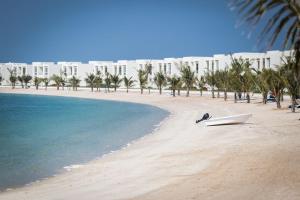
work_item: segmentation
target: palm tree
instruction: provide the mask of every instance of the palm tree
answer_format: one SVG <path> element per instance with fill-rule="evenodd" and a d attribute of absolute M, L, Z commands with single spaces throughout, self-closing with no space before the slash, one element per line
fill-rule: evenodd
<path fill-rule="evenodd" d="M 212 94 L 212 98 L 215 98 L 215 94 L 214 91 L 215 93 L 216 80 L 214 70 L 213 72 L 213 69 L 211 73 L 207 72 L 205 75 L 205 79 L 208 85 L 210 85 Z"/>
<path fill-rule="evenodd" d="M 88 74 L 87 73 L 87 78 L 85 78 L 85 82 L 88 84 L 86 85 L 90 87 L 92 92 L 93 92 L 93 88 L 94 90 L 96 76 L 92 73 Z"/>
<path fill-rule="evenodd" d="M 157 72 L 156 74 L 155 72 L 154 81 L 157 86 L 159 90 L 159 93 L 162 94 L 162 87 L 166 85 L 167 79 L 163 73 L 161 72 Z"/>
<path fill-rule="evenodd" d="M 148 72 L 146 70 L 140 69 L 138 71 L 138 79 L 141 91 L 141 94 L 143 94 L 143 90 L 145 87 L 148 81 Z"/>
<path fill-rule="evenodd" d="M 102 83 L 102 79 L 100 71 L 98 71 L 96 75 L 95 82 L 96 90 L 100 92 L 101 85 Z"/>
<path fill-rule="evenodd" d="M 180 71 L 181 75 L 181 79 L 185 86 L 187 90 L 186 97 L 190 96 L 189 95 L 189 92 L 190 90 L 193 86 L 195 82 L 195 73 L 191 70 L 190 66 L 181 66 Z"/>
<path fill-rule="evenodd" d="M 111 76 L 107 71 L 106 75 L 105 79 L 104 79 L 107 90 L 109 93 L 110 89 L 112 80 L 111 81 Z"/>
<path fill-rule="evenodd" d="M 233 8 L 237 8 L 238 11 L 242 17 L 243 20 L 251 24 L 251 25 L 255 25 L 261 21 L 261 19 L 266 19 L 267 17 L 267 22 L 263 30 L 262 29 L 260 40 L 265 38 L 269 36 L 268 41 L 271 47 L 277 40 L 281 40 L 281 37 L 279 37 L 281 33 L 285 34 L 283 44 L 284 48 L 292 47 L 294 50 L 296 67 L 294 67 L 293 71 L 299 82 L 300 78 L 300 2 L 297 0 L 257 0 L 253 1 L 247 0 L 232 0 L 232 4 Z"/>
<path fill-rule="evenodd" d="M 59 76 L 55 74 L 51 77 L 51 80 L 53 80 L 57 88 L 58 91 L 61 85 L 62 79 L 60 76 Z"/>
<path fill-rule="evenodd" d="M 72 87 L 73 91 L 77 91 L 77 89 L 79 86 L 79 84 L 81 80 L 75 77 L 75 76 L 71 76 L 73 77 L 69 79 L 69 82 Z"/>
<path fill-rule="evenodd" d="M 242 83 L 243 92 L 247 94 L 246 95 L 247 103 L 250 103 L 250 93 L 253 88 L 254 82 L 254 76 L 250 68 L 250 63 L 247 61 L 243 63 L 243 71 L 241 75 L 241 79 Z"/>
<path fill-rule="evenodd" d="M 24 88 L 24 81 L 23 76 L 18 76 L 17 78 L 20 83 L 21 83 L 21 87 Z"/>
<path fill-rule="evenodd" d="M 268 73 L 267 82 L 271 90 L 275 96 L 277 104 L 277 107 L 278 109 L 281 108 L 280 100 L 281 94 L 282 89 L 285 88 L 285 82 L 283 74 L 284 72 L 282 68 L 278 68 L 277 70 L 270 69 L 266 69 L 268 70 Z"/>
<path fill-rule="evenodd" d="M 172 94 L 174 98 L 175 96 L 175 92 L 178 87 L 180 80 L 180 78 L 175 75 L 171 76 L 173 77 L 168 77 L 167 79 L 169 84 L 172 91 Z"/>
<path fill-rule="evenodd" d="M 220 89 L 224 89 L 222 88 L 221 75 L 220 70 L 217 70 L 214 75 L 215 85 L 217 88 L 217 98 L 220 98 Z"/>
<path fill-rule="evenodd" d="M 289 57 L 286 58 L 282 60 L 284 64 L 281 67 L 283 70 L 284 77 L 288 91 L 291 97 L 292 103 L 292 112 L 295 112 L 296 99 L 299 94 L 299 90 L 300 84 L 297 78 L 295 73 L 293 73 L 296 66 L 296 64 L 295 60 Z"/>
<path fill-rule="evenodd" d="M 182 81 L 180 77 L 178 77 L 177 90 L 177 95 L 180 96 L 180 91 L 182 88 Z"/>
<path fill-rule="evenodd" d="M 10 75 L 9 78 L 9 79 L 11 83 L 12 89 L 16 88 L 15 87 L 15 85 L 17 81 L 16 73 L 16 69 L 14 68 L 15 69 L 11 69 L 7 68 L 7 70 L 8 70 Z"/>
<path fill-rule="evenodd" d="M 25 86 L 25 88 L 28 88 L 28 84 L 31 80 L 32 78 L 33 77 L 29 75 L 25 75 L 24 77 L 23 75 L 23 79 Z"/>
<path fill-rule="evenodd" d="M 48 85 L 50 81 L 51 80 L 47 78 L 43 78 L 42 80 L 43 84 L 44 82 L 45 90 L 47 90 Z"/>
<path fill-rule="evenodd" d="M 260 92 L 262 94 L 263 100 L 263 104 L 266 104 L 267 102 L 267 96 L 270 89 L 269 88 L 268 82 L 267 81 L 267 77 L 269 76 L 268 72 L 270 72 L 264 68 L 261 71 L 253 69 L 256 73 L 256 76 L 254 76 L 254 83 L 256 87 Z"/>
<path fill-rule="evenodd" d="M 37 77 L 36 78 L 35 76 L 33 81 L 36 88 L 37 91 L 39 87 L 39 86 L 42 81 L 42 79 Z"/>
<path fill-rule="evenodd" d="M 128 78 L 126 76 L 122 79 L 124 80 L 124 84 L 126 88 L 126 92 L 128 93 L 129 88 L 133 87 L 135 80 L 132 80 L 132 77 Z"/>
<path fill-rule="evenodd" d="M 200 96 L 202 96 L 203 92 L 203 91 L 205 88 L 206 81 L 205 80 L 204 76 L 200 76 L 200 78 L 197 77 L 196 80 L 196 84 L 198 87 L 199 88 Z"/>
<path fill-rule="evenodd" d="M 110 78 L 114 86 L 114 91 L 116 92 L 117 87 L 119 87 L 121 82 L 122 82 L 122 79 L 117 75 L 111 75 Z"/>
<path fill-rule="evenodd" d="M 224 94 L 224 100 L 227 101 L 227 92 L 229 88 L 229 72 L 226 67 L 225 70 L 220 70 L 218 73 L 218 81 L 220 84 L 219 88 L 220 87 L 223 90 Z"/>
<path fill-rule="evenodd" d="M 229 83 L 231 88 L 233 89 L 234 93 L 234 101 L 236 104 L 237 100 L 237 96 L 241 97 L 242 87 L 242 80 L 241 75 L 243 71 L 243 66 L 244 62 L 243 59 L 240 58 L 238 59 L 231 57 L 231 64 L 229 72 L 229 78 L 230 82 Z"/>

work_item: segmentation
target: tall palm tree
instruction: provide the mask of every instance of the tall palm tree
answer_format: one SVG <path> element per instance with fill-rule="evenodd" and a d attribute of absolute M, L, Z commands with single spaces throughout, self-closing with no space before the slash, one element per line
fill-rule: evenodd
<path fill-rule="evenodd" d="M 141 93 L 142 94 L 143 94 L 143 90 L 145 87 L 148 81 L 148 72 L 146 70 L 140 69 L 138 71 L 138 79 L 140 87 Z"/>
<path fill-rule="evenodd" d="M 206 81 L 204 76 L 203 76 L 198 77 L 200 78 L 196 77 L 196 85 L 198 86 L 200 94 L 201 97 L 203 93 L 203 91 L 205 88 Z"/>
<path fill-rule="evenodd" d="M 35 76 L 33 81 L 36 88 L 37 91 L 39 87 L 39 86 L 42 81 L 42 79 L 37 77 L 36 78 Z"/>
<path fill-rule="evenodd" d="M 183 83 L 181 77 L 178 77 L 179 80 L 177 84 L 177 95 L 180 96 L 180 92 L 183 86 Z"/>
<path fill-rule="evenodd" d="M 224 100 L 227 101 L 227 92 L 229 88 L 229 72 L 226 67 L 224 70 L 219 70 L 218 75 L 218 81 L 220 85 L 219 84 L 220 89 L 222 89 L 224 93 Z"/>
<path fill-rule="evenodd" d="M 296 66 L 293 70 L 293 73 L 296 74 L 297 79 L 300 80 L 300 1 L 296 0 L 232 0 L 232 7 L 238 10 L 243 20 L 252 25 L 256 25 L 261 21 L 267 18 L 267 22 L 261 32 L 260 40 L 264 39 L 268 37 L 269 46 L 272 46 L 277 40 L 281 40 L 280 34 L 284 34 L 284 40 L 282 44 L 284 48 L 293 48 L 294 50 Z"/>
<path fill-rule="evenodd" d="M 260 92 L 262 94 L 263 100 L 263 104 L 266 104 L 267 102 L 267 97 L 269 90 L 270 92 L 269 86 L 267 80 L 268 75 L 269 77 L 269 71 L 264 68 L 260 71 L 260 70 L 251 69 L 254 70 L 256 72 L 256 76 L 254 76 L 254 83 L 256 87 Z"/>
<path fill-rule="evenodd" d="M 157 86 L 159 90 L 159 93 L 162 94 L 162 87 L 166 85 L 167 81 L 167 79 L 165 75 L 161 72 L 157 72 L 156 74 L 155 72 L 154 81 Z"/>
<path fill-rule="evenodd" d="M 32 80 L 32 76 L 28 75 L 26 75 L 23 77 L 24 85 L 25 83 L 25 88 L 28 88 L 28 83 Z"/>
<path fill-rule="evenodd" d="M 122 79 L 124 80 L 124 84 L 126 88 L 126 92 L 128 93 L 129 88 L 133 87 L 135 80 L 132 80 L 132 77 L 128 78 L 126 76 Z"/>
<path fill-rule="evenodd" d="M 180 80 L 180 78 L 175 75 L 171 76 L 173 77 L 168 77 L 167 79 L 169 84 L 172 91 L 172 94 L 174 98 L 175 96 L 175 92 L 178 87 Z"/>
<path fill-rule="evenodd" d="M 111 76 L 107 71 L 106 75 L 105 79 L 104 79 L 107 90 L 108 93 L 110 90 L 112 79 L 111 81 Z"/>
<path fill-rule="evenodd" d="M 47 78 L 43 78 L 42 80 L 43 84 L 44 82 L 45 90 L 47 90 L 48 85 L 50 81 L 51 80 Z"/>
<path fill-rule="evenodd" d="M 111 75 L 111 77 L 110 77 L 113 84 L 114 90 L 116 93 L 117 87 L 119 87 L 122 81 L 122 77 L 121 79 L 118 75 Z"/>
<path fill-rule="evenodd" d="M 180 71 L 181 75 L 181 79 L 185 86 L 187 90 L 186 95 L 187 98 L 189 96 L 189 92 L 191 88 L 192 88 L 195 82 L 195 73 L 191 70 L 190 66 L 181 66 Z"/>
<path fill-rule="evenodd" d="M 21 87 L 24 88 L 24 81 L 23 76 L 18 76 L 17 78 L 20 83 L 21 83 Z"/>
<path fill-rule="evenodd" d="M 88 74 L 87 73 L 87 78 L 86 76 L 85 81 L 89 87 L 90 87 L 92 92 L 93 92 L 94 86 L 95 88 L 95 84 L 96 76 L 92 73 Z"/>
<path fill-rule="evenodd" d="M 9 74 L 9 79 L 11 83 L 12 89 L 14 89 L 17 81 L 16 70 L 17 69 L 13 69 L 7 68 L 7 71 L 8 69 L 10 76 Z"/>
<path fill-rule="evenodd" d="M 250 63 L 247 61 L 243 63 L 243 71 L 241 75 L 241 79 L 242 83 L 243 92 L 247 94 L 246 95 L 247 103 L 250 103 L 250 93 L 253 89 L 254 83 L 254 76 L 251 69 L 250 68 Z"/>
<path fill-rule="evenodd" d="M 99 71 L 97 71 L 95 80 L 95 84 L 96 90 L 100 92 L 101 85 L 103 80 L 102 81 L 101 72 Z"/>
<path fill-rule="evenodd" d="M 58 91 L 61 85 L 61 81 L 63 79 L 59 76 L 55 74 L 53 76 L 52 74 L 51 80 L 53 80 L 55 84 L 55 85 L 57 88 Z"/>
<path fill-rule="evenodd" d="M 300 83 L 297 78 L 296 76 L 297 75 L 293 73 L 296 66 L 296 63 L 294 59 L 289 57 L 288 57 L 284 59 L 283 60 L 283 65 L 280 67 L 283 69 L 284 77 L 286 84 L 286 86 L 291 97 L 292 103 L 292 112 L 295 112 L 296 99 L 299 94 Z"/>
<path fill-rule="evenodd" d="M 266 69 L 268 70 L 268 74 L 267 81 L 270 88 L 274 95 L 275 95 L 277 106 L 278 109 L 281 108 L 280 100 L 281 94 L 282 89 L 285 88 L 285 84 L 284 75 L 283 77 L 284 72 L 282 68 L 280 68 L 276 70 L 270 69 Z"/>
<path fill-rule="evenodd" d="M 229 72 L 230 87 L 233 89 L 234 93 L 234 101 L 236 104 L 237 100 L 237 96 L 241 97 L 242 87 L 242 79 L 241 75 L 243 72 L 243 67 L 244 63 L 243 59 L 239 58 L 239 59 L 231 57 L 231 64 Z"/>
<path fill-rule="evenodd" d="M 215 92 L 216 80 L 215 73 L 212 69 L 211 73 L 209 72 L 208 71 L 205 75 L 205 79 L 208 85 L 210 85 L 212 94 L 212 98 L 215 98 Z"/>
<path fill-rule="evenodd" d="M 77 89 L 79 86 L 81 80 L 78 78 L 74 76 L 71 76 L 73 77 L 69 79 L 69 82 L 73 90 L 73 91 L 77 91 Z"/>

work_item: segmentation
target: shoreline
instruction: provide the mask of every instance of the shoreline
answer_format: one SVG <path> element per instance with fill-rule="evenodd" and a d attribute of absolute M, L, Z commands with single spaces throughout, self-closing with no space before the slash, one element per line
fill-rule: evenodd
<path fill-rule="evenodd" d="M 131 141 L 121 146 L 117 149 L 111 150 L 107 153 L 101 154 L 90 160 L 86 162 L 67 165 L 58 170 L 57 173 L 51 175 L 40 179 L 37 179 L 31 182 L 21 185 L 13 187 L 9 187 L 2 190 L 0 190 L 0 194 L 8 191 L 12 191 L 20 189 L 24 187 L 27 187 L 49 179 L 58 176 L 60 176 L 67 172 L 71 172 L 72 170 L 80 168 L 85 166 L 92 162 L 94 162 L 112 154 L 117 153 L 130 147 L 131 145 L 148 136 L 148 135 L 155 134 L 155 132 L 159 130 L 160 126 L 166 121 L 167 121 L 171 114 L 170 112 L 160 107 L 140 102 L 124 101 L 116 100 L 102 99 L 98 99 L 86 97 L 67 96 L 47 94 L 38 94 L 13 92 L 9 91 L 1 91 L 1 87 L 0 89 L 0 94 L 18 94 L 22 95 L 43 96 L 48 96 L 61 97 L 79 99 L 85 99 L 97 101 L 103 101 L 122 102 L 131 104 L 135 104 L 145 106 L 155 107 L 164 111 L 167 112 L 166 116 L 162 118 L 163 119 L 156 124 L 152 125 L 154 126 L 146 134 Z"/>
<path fill-rule="evenodd" d="M 213 197 L 216 191 L 211 191 L 218 180 L 225 176 L 218 176 L 215 181 L 208 181 L 205 188 L 210 189 L 199 193 L 199 188 L 185 188 L 184 184 L 188 181 L 200 181 L 197 185 L 201 185 L 201 180 L 218 173 L 223 166 L 218 166 L 233 150 L 237 154 L 243 150 L 245 146 L 260 144 L 258 146 L 264 153 L 265 147 L 258 142 L 267 135 L 274 143 L 281 142 L 277 137 L 270 126 L 278 124 L 282 119 L 284 124 L 289 124 L 292 140 L 287 142 L 293 142 L 295 155 L 299 155 L 299 136 L 295 134 L 299 128 L 298 123 L 294 119 L 299 118 L 299 113 L 288 115 L 285 110 L 273 110 L 270 105 L 262 106 L 258 104 L 235 104 L 231 101 L 224 103 L 222 98 L 213 100 L 206 97 L 193 96 L 188 98 L 182 97 L 174 98 L 170 96 L 154 94 L 146 94 L 142 95 L 135 93 L 93 93 L 85 91 L 56 91 L 51 89 L 47 91 L 41 90 L 37 91 L 30 89 L 25 90 L 19 89 L 13 90 L 0 88 L 0 92 L 7 91 L 15 93 L 46 94 L 64 96 L 73 96 L 90 98 L 136 102 L 153 105 L 166 110 L 171 113 L 164 123 L 160 124 L 159 129 L 142 137 L 125 148 L 94 161 L 90 162 L 84 167 L 75 169 L 28 186 L 5 192 L 0 193 L 0 199 L 84 199 L 129 199 L 133 198 L 140 199 L 192 199 L 189 195 L 194 194 L 198 198 Z M 208 128 L 202 125 L 195 125 L 193 121 L 208 109 L 214 116 L 236 113 L 247 110 L 247 108 L 254 112 L 254 117 L 245 125 L 216 127 Z M 293 182 L 293 197 L 298 197 L 300 186 Z M 300 180 L 299 174 L 294 172 L 295 181 Z M 229 170 L 240 169 L 239 166 L 233 165 Z M 278 197 L 282 197 L 287 191 L 291 193 L 291 189 L 281 193 Z M 300 161 L 295 160 L 294 167 L 299 166 Z M 224 197 L 230 197 L 223 189 Z M 249 152 L 251 158 L 257 155 Z M 209 170 L 215 172 L 206 176 Z M 279 131 L 286 132 L 282 126 Z M 271 145 L 266 139 L 266 146 Z M 241 161 L 246 159 L 237 156 Z M 255 192 L 249 189 L 248 194 Z M 264 125 L 263 120 L 270 124 Z M 279 113 L 287 115 L 282 117 Z M 247 133 L 242 135 L 240 131 Z M 266 127 L 271 129 L 266 131 Z"/>

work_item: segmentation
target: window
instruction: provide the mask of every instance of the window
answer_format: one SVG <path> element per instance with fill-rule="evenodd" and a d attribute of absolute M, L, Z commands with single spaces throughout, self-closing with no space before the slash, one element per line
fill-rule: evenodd
<path fill-rule="evenodd" d="M 119 75 L 122 75 L 122 68 L 123 67 L 119 66 Z"/>
<path fill-rule="evenodd" d="M 159 63 L 159 72 L 162 72 L 162 65 L 163 64 Z"/>
<path fill-rule="evenodd" d="M 69 69 L 70 75 L 73 75 L 73 70 L 72 66 L 69 66 Z"/>
<path fill-rule="evenodd" d="M 196 62 L 196 72 L 198 75 L 199 71 L 199 64 L 200 63 Z"/>
<path fill-rule="evenodd" d="M 105 73 L 107 73 L 107 66 L 105 66 Z"/>
<path fill-rule="evenodd" d="M 37 66 L 35 66 L 34 69 L 34 76 L 37 76 Z"/>
<path fill-rule="evenodd" d="M 26 75 L 26 67 L 23 67 L 22 75 Z"/>
<path fill-rule="evenodd" d="M 265 58 L 263 58 L 263 68 L 265 68 Z"/>
<path fill-rule="evenodd" d="M 44 75 L 47 76 L 48 76 L 48 69 L 47 65 L 44 69 Z"/>
<path fill-rule="evenodd" d="M 257 68 L 259 71 L 260 67 L 260 59 L 258 57 L 257 62 Z"/>
<path fill-rule="evenodd" d="M 213 73 L 214 71 L 214 61 L 211 61 L 211 67 Z"/>
<path fill-rule="evenodd" d="M 64 66 L 63 71 L 64 76 L 67 76 L 67 70 L 66 66 Z"/>
<path fill-rule="evenodd" d="M 114 74 L 117 75 L 117 66 L 114 66 Z"/>
<path fill-rule="evenodd" d="M 149 74 L 152 75 L 152 64 L 149 64 Z"/>
<path fill-rule="evenodd" d="M 77 76 L 77 66 L 74 66 L 74 76 Z"/>
<path fill-rule="evenodd" d="M 171 63 L 168 63 L 168 74 L 171 75 Z"/>
<path fill-rule="evenodd" d="M 265 59 L 267 60 L 267 65 L 269 69 L 270 67 L 270 58 Z"/>
<path fill-rule="evenodd" d="M 123 65 L 123 75 L 126 76 L 126 65 Z"/>
<path fill-rule="evenodd" d="M 209 72 L 209 61 L 207 59 L 206 63 L 207 67 L 207 72 Z"/>
<path fill-rule="evenodd" d="M 219 60 L 215 60 L 216 68 L 218 71 L 219 69 Z"/>
<path fill-rule="evenodd" d="M 168 73 L 165 71 L 167 71 L 166 67 L 167 68 L 166 64 L 164 64 L 164 74 Z"/>

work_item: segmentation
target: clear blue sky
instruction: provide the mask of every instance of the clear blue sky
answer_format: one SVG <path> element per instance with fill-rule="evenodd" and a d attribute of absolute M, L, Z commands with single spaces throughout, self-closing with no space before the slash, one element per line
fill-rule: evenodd
<path fill-rule="evenodd" d="M 113 60 L 124 59 L 176 57 L 189 56 L 209 56 L 220 53 L 263 50 L 258 46 L 254 35 L 249 39 L 246 27 L 235 28 L 238 20 L 236 13 L 230 11 L 227 0 L 216 0 L 0 0 L 0 62 L 63 61 Z M 279 49 L 279 44 L 272 49 Z"/>

